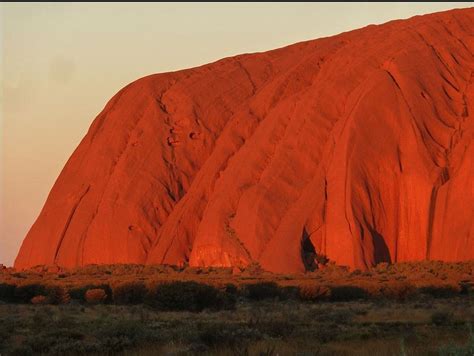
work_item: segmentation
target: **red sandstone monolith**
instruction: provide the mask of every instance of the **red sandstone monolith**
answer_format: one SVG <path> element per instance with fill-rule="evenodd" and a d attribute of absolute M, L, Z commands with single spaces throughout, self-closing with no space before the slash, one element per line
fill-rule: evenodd
<path fill-rule="evenodd" d="M 132 263 L 243 267 L 258 262 L 264 269 L 276 272 L 301 272 L 316 266 L 315 255 L 325 255 L 335 263 L 362 269 L 383 261 L 392 262 L 426 260 L 462 261 L 474 258 L 474 9 L 463 9 L 394 21 L 262 53 L 241 55 L 196 68 L 146 77 L 133 82 L 115 95 L 96 119 L 62 171 L 39 216 L 26 237 L 14 265 L 18 268 L 53 264 L 68 267 L 90 264 Z"/>

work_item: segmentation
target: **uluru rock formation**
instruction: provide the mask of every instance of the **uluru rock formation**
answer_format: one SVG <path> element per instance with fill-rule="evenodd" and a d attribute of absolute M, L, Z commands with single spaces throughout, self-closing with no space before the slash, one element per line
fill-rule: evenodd
<path fill-rule="evenodd" d="M 197 68 L 145 77 L 121 89 L 100 113 L 59 176 L 40 215 L 25 238 L 14 267 L 25 268 L 40 264 L 56 264 L 67 267 L 91 264 L 135 263 L 144 264 L 189 264 L 193 266 L 245 266 L 254 262 L 272 272 L 300 272 L 312 268 L 314 253 L 325 255 L 335 263 L 363 269 L 380 262 L 431 260 L 457 261 L 474 259 L 474 9 L 463 9 L 394 21 L 262 53 L 240 55 Z"/>

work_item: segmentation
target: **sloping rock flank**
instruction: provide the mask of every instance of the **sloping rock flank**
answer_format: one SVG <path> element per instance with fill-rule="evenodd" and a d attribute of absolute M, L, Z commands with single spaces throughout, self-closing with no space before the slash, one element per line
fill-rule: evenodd
<path fill-rule="evenodd" d="M 134 263 L 145 264 L 189 264 L 193 266 L 244 266 L 256 262 L 272 272 L 300 272 L 314 267 L 314 253 L 323 254 L 336 263 L 362 269 L 380 262 L 431 260 L 458 261 L 474 259 L 474 9 L 464 9 L 395 21 L 262 53 L 236 56 L 197 68 L 142 78 L 119 91 L 100 113 L 59 176 L 40 215 L 25 238 L 14 266 L 21 269 L 40 264 L 56 264 L 67 267 L 90 264 Z"/>

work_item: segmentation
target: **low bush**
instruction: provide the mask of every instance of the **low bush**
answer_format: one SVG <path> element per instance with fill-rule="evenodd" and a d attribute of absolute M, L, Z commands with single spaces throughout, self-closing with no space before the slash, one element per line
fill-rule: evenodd
<path fill-rule="evenodd" d="M 314 284 L 310 284 L 312 285 L 302 285 L 299 290 L 299 298 L 304 301 L 315 301 L 327 299 L 330 293 L 330 289 L 328 287 L 320 285 Z"/>
<path fill-rule="evenodd" d="M 46 295 L 49 303 L 54 304 L 66 304 L 70 302 L 71 298 L 68 292 L 64 287 L 60 286 L 49 286 L 47 287 L 46 288 Z"/>
<path fill-rule="evenodd" d="M 381 296 L 389 299 L 393 299 L 403 301 L 415 296 L 417 294 L 417 290 L 415 286 L 409 283 L 405 282 L 396 282 L 392 283 L 388 283 L 384 284 L 380 290 Z"/>
<path fill-rule="evenodd" d="M 15 302 L 20 303 L 29 303 L 33 297 L 41 295 L 45 296 L 47 295 L 47 291 L 45 286 L 38 284 L 25 284 L 16 286 L 14 296 Z"/>
<path fill-rule="evenodd" d="M 147 289 L 144 283 L 139 281 L 133 281 L 120 284 L 113 287 L 113 299 L 114 303 L 119 304 L 139 304 L 143 303 L 147 294 Z"/>
<path fill-rule="evenodd" d="M 281 297 L 281 291 L 279 286 L 274 282 L 259 282 L 261 283 L 248 284 L 244 287 L 247 293 L 247 297 L 252 300 L 256 300 L 257 301 L 267 299 L 273 299 Z"/>
<path fill-rule="evenodd" d="M 15 301 L 15 292 L 16 286 L 12 284 L 2 283 L 0 285 L 0 301 L 11 303 Z"/>
<path fill-rule="evenodd" d="M 330 301 L 349 301 L 361 299 L 366 299 L 369 295 L 365 289 L 355 286 L 345 285 L 347 286 L 334 286 L 330 287 Z"/>
<path fill-rule="evenodd" d="M 88 284 L 70 289 L 69 292 L 71 299 L 76 300 L 82 302 L 87 302 L 86 297 L 86 292 L 91 289 L 100 289 L 104 290 L 107 296 L 107 297 L 104 302 L 108 302 L 111 300 L 112 292 L 110 286 L 107 284 L 102 284 L 96 285 L 92 284 Z"/>
<path fill-rule="evenodd" d="M 93 286 L 78 286 L 80 287 L 75 287 L 70 289 L 69 292 L 70 297 L 71 295 L 71 299 L 82 302 L 85 302 L 85 294 L 88 289 L 93 288 Z"/>
<path fill-rule="evenodd" d="M 225 293 L 226 293 L 237 296 L 239 292 L 238 288 L 234 285 L 236 284 L 229 283 L 228 285 L 227 283 L 224 289 Z"/>
<path fill-rule="evenodd" d="M 205 309 L 217 310 L 224 309 L 231 309 L 235 307 L 235 296 L 218 290 L 217 288 L 207 285 L 194 282 L 182 282 L 180 281 L 161 284 L 154 288 L 149 294 L 147 298 L 147 303 L 156 308 L 163 310 L 174 310 L 176 311 L 183 310 L 195 312 L 199 312 Z"/>
<path fill-rule="evenodd" d="M 472 294 L 474 291 L 474 282 L 466 281 L 461 281 L 459 284 L 460 290 L 460 294 L 467 295 Z"/>
<path fill-rule="evenodd" d="M 433 286 L 428 286 L 420 287 L 418 291 L 422 294 L 428 295 L 435 298 L 450 298 L 456 296 L 460 294 L 460 288 L 455 286 L 449 285 L 437 285 L 439 286 L 431 285 Z"/>
<path fill-rule="evenodd" d="M 86 291 L 85 296 L 87 303 L 92 304 L 98 304 L 103 303 L 107 300 L 107 295 L 104 289 L 98 288 L 94 288 L 96 289 L 90 289 Z"/>
<path fill-rule="evenodd" d="M 285 287 L 280 287 L 280 294 L 279 299 L 284 300 L 295 300 L 299 298 L 300 289 L 298 287 L 294 286 L 283 286 Z"/>
<path fill-rule="evenodd" d="M 31 299 L 31 304 L 38 305 L 48 304 L 48 298 L 45 296 L 41 295 L 37 295 Z"/>

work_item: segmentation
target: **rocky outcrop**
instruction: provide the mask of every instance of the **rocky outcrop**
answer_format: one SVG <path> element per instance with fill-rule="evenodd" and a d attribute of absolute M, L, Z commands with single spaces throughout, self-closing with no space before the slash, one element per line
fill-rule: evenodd
<path fill-rule="evenodd" d="M 59 176 L 38 219 L 23 242 L 14 267 L 25 268 L 40 264 L 56 264 L 67 267 L 96 263 L 189 264 L 193 266 L 244 266 L 257 261 L 264 269 L 276 272 L 300 272 L 312 267 L 315 252 L 340 264 L 362 269 L 377 263 L 431 259 L 450 261 L 474 259 L 474 56 L 474 9 L 464 9 L 395 21 L 262 53 L 236 56 L 197 68 L 146 77 L 132 83 L 116 94 L 101 112 Z"/>

